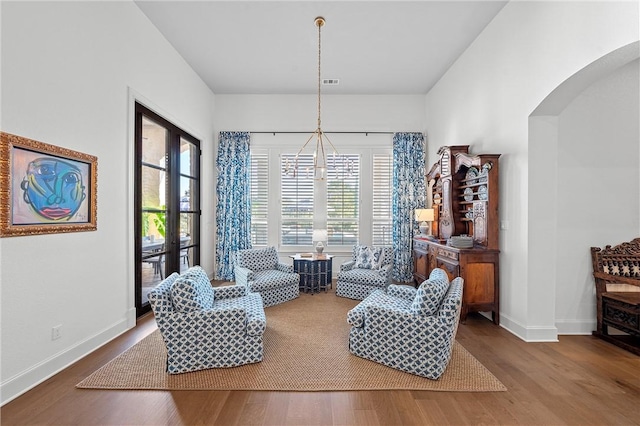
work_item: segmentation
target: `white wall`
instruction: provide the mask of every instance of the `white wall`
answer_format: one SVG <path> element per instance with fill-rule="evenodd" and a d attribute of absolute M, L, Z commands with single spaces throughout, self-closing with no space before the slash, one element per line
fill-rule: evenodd
<path fill-rule="evenodd" d="M 338 131 L 412 131 L 419 132 L 424 130 L 425 123 L 424 110 L 424 95 L 328 95 L 322 94 L 322 128 L 325 132 Z M 315 130 L 317 121 L 317 94 L 313 95 L 216 95 L 216 107 L 214 120 L 217 131 L 243 130 L 248 131 L 298 131 L 311 133 Z"/>
<path fill-rule="evenodd" d="M 594 246 L 614 245 L 638 236 L 640 228 L 640 213 L 638 202 L 640 191 L 638 158 L 640 154 L 639 102 L 640 84 L 639 61 L 635 60 L 595 83 L 580 94 L 558 115 L 557 248 L 573 246 L 573 250 L 558 250 L 556 284 L 556 321 L 561 334 L 587 332 L 595 329 L 595 295 L 589 247 Z"/>
<path fill-rule="evenodd" d="M 501 153 L 501 190 L 500 215 L 508 229 L 501 231 L 501 320 L 503 326 L 526 340 L 556 340 L 555 279 L 532 280 L 531 276 L 543 275 L 549 266 L 544 261 L 546 254 L 557 249 L 530 232 L 530 220 L 548 220 L 544 217 L 548 198 L 536 191 L 529 193 L 530 181 L 549 169 L 554 170 L 557 160 L 553 155 L 555 147 L 551 147 L 548 157 L 539 152 L 529 153 L 528 117 L 547 95 L 573 74 L 608 53 L 639 40 L 639 17 L 638 2 L 509 2 L 428 94 L 426 98 L 427 132 L 430 162 L 435 159 L 435 151 L 439 145 L 470 144 L 473 152 Z M 561 246 L 561 251 L 589 249 L 582 246 Z M 627 232 L 630 238 L 638 233 L 638 223 Z M 537 216 L 530 218 L 530 211 Z"/>
<path fill-rule="evenodd" d="M 93 232 L 5 238 L 0 240 L 0 262 L 2 355 L 1 376 L 3 403 L 134 325 L 132 211 L 132 95 L 137 95 L 158 112 L 201 139 L 203 151 L 203 189 L 211 186 L 213 172 L 207 158 L 213 158 L 212 124 L 213 94 L 132 2 L 2 2 L 1 129 L 6 132 L 98 156 L 98 230 Z M 203 192 L 203 218 L 212 210 L 213 196 Z M 62 338 L 51 341 L 51 328 L 62 324 Z M 214 233 L 204 220 L 203 238 Z M 213 272 L 213 262 L 203 259 L 208 272 Z M 203 252 L 212 252 L 205 244 Z"/>

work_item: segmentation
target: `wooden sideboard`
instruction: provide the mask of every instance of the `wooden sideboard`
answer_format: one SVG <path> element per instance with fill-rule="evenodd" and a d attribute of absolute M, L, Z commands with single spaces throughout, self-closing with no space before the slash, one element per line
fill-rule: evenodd
<path fill-rule="evenodd" d="M 446 271 L 451 279 L 460 275 L 464 280 L 461 320 L 464 321 L 469 312 L 491 312 L 494 323 L 499 324 L 499 237 L 498 233 L 499 175 L 499 154 L 470 154 L 468 145 L 442 146 L 438 152 L 438 160 L 427 174 L 429 184 L 428 199 L 434 210 L 435 221 L 432 225 L 431 238 L 415 237 L 413 250 L 414 262 L 414 279 L 418 285 L 427 278 L 433 268 L 440 268 Z M 447 244 L 451 236 L 467 235 L 473 239 L 473 248 L 457 248 Z"/>
<path fill-rule="evenodd" d="M 440 268 L 446 271 L 450 279 L 460 276 L 464 279 L 463 299 L 461 313 L 461 321 L 465 321 L 468 312 L 491 312 L 493 322 L 499 325 L 499 251 L 494 249 L 479 248 L 465 249 L 450 247 L 443 241 L 415 238 L 413 247 L 414 259 L 414 279 L 418 285 L 426 279 L 434 268 Z"/>

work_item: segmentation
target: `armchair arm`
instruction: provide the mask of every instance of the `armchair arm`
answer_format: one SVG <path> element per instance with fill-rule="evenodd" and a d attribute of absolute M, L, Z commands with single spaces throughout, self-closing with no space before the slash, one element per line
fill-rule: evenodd
<path fill-rule="evenodd" d="M 354 268 L 355 264 L 355 261 L 351 260 L 349 261 L 347 261 L 341 264 L 340 268 L 340 272 L 348 271 Z"/>
<path fill-rule="evenodd" d="M 283 272 L 289 273 L 293 273 L 294 271 L 294 269 L 292 265 L 289 265 L 284 263 L 278 262 L 276 265 L 276 269 Z"/>
<path fill-rule="evenodd" d="M 384 277 L 386 277 L 390 282 L 391 276 L 392 265 L 390 264 L 383 266 L 379 269 L 379 274 Z"/>
<path fill-rule="evenodd" d="M 347 322 L 351 325 L 355 327 L 362 327 L 364 324 L 365 316 L 365 312 L 366 306 L 362 304 L 359 304 L 347 312 Z"/>
<path fill-rule="evenodd" d="M 387 293 L 392 296 L 410 301 L 414 300 L 417 290 L 417 289 L 411 286 L 407 285 L 399 285 L 391 284 L 387 289 Z"/>
<path fill-rule="evenodd" d="M 213 287 L 214 293 L 214 299 L 227 299 L 236 298 L 244 296 L 248 294 L 248 286 L 240 284 L 235 285 L 230 285 L 218 287 Z"/>
<path fill-rule="evenodd" d="M 250 269 L 242 267 L 236 265 L 234 269 L 235 279 L 236 285 L 241 285 L 248 286 L 249 281 L 254 281 L 254 273 Z"/>

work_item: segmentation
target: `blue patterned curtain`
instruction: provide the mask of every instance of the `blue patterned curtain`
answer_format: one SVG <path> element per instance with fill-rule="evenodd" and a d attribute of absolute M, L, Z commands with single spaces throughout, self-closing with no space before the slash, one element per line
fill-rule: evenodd
<path fill-rule="evenodd" d="M 250 223 L 251 219 L 250 208 L 250 134 L 246 132 L 220 132 L 218 150 L 216 163 L 218 175 L 217 179 L 216 248 L 216 279 L 223 280 L 234 280 L 233 255 L 237 250 L 251 248 L 250 231 Z"/>
<path fill-rule="evenodd" d="M 395 281 L 408 283 L 412 281 L 413 265 L 411 248 L 413 236 L 418 232 L 418 225 L 414 219 L 414 209 L 425 207 L 426 193 L 425 161 L 424 138 L 422 133 L 395 133 L 393 139 L 393 181 L 392 204 L 392 222 L 393 250 L 393 270 L 392 277 Z"/>

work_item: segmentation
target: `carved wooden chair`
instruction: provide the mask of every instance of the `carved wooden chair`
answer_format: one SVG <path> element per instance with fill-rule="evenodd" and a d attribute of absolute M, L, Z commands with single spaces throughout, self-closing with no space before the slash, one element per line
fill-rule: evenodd
<path fill-rule="evenodd" d="M 603 249 L 596 247 L 591 247 L 593 274 L 595 282 L 597 303 L 597 327 L 593 334 L 634 353 L 640 355 L 640 237 L 629 242 L 625 242 L 613 247 L 608 245 Z M 627 335 L 611 335 L 608 330 L 609 326 L 627 333 Z"/>

